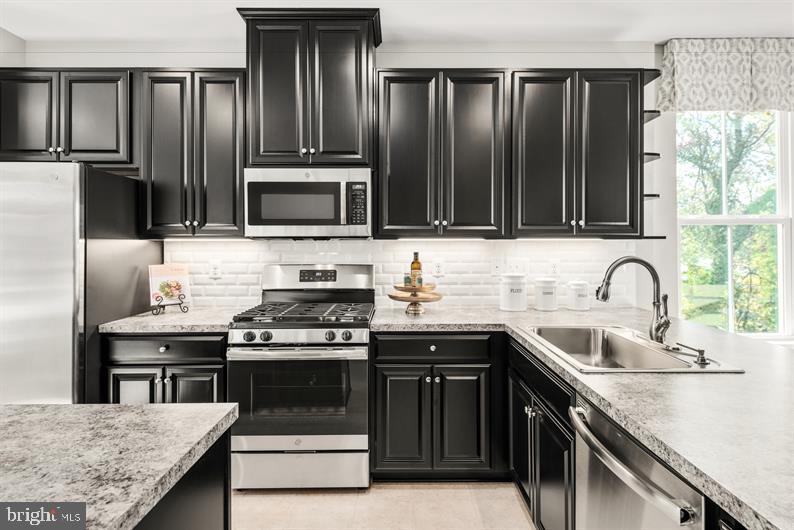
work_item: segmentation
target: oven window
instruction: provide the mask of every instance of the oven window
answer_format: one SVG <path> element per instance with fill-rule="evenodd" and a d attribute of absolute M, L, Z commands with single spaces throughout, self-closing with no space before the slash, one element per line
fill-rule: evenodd
<path fill-rule="evenodd" d="M 249 182 L 248 187 L 248 225 L 341 225 L 341 193 L 342 185 L 338 182 Z"/>
<path fill-rule="evenodd" d="M 301 364 L 277 363 L 271 371 L 252 374 L 252 414 L 263 416 L 302 416 L 325 415 L 345 415 L 351 391 L 349 361 L 312 361 Z"/>

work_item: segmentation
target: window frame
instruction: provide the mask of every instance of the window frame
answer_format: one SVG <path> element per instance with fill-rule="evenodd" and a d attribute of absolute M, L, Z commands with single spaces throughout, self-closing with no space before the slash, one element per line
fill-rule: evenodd
<path fill-rule="evenodd" d="M 676 204 L 676 254 L 677 288 L 680 294 L 682 290 L 681 232 L 683 226 L 696 226 L 777 225 L 781 226 L 778 243 L 778 277 L 779 327 L 777 332 L 744 332 L 738 334 L 767 339 L 790 339 L 794 337 L 794 175 L 794 112 L 777 111 L 778 164 L 777 189 L 778 213 L 771 215 L 724 214 L 710 215 L 680 215 Z M 728 320 L 729 332 L 735 333 L 735 307 L 733 301 L 734 294 L 732 268 L 731 230 L 728 229 Z M 683 318 L 683 304 L 679 304 L 677 317 Z M 675 127 L 678 128 L 678 118 L 676 113 Z M 723 201 L 727 201 L 727 194 L 723 193 Z M 727 183 L 723 177 L 722 182 L 723 188 Z M 723 172 L 725 162 L 723 156 Z"/>

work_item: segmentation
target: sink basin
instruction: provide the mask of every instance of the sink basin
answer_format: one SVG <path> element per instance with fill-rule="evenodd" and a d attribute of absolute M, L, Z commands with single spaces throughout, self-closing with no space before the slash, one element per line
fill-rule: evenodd
<path fill-rule="evenodd" d="M 642 338 L 636 331 L 617 326 L 591 327 L 568 327 L 546 326 L 525 329 L 538 341 L 581 372 L 727 372 L 740 373 L 744 371 L 725 366 L 712 360 L 710 364 L 704 367 L 699 366 L 693 362 L 694 356 L 678 351 L 671 351 L 649 340 Z"/>

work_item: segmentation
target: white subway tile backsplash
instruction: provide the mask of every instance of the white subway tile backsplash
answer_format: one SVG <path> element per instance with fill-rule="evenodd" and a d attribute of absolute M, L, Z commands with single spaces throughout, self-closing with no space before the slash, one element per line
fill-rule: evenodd
<path fill-rule="evenodd" d="M 415 251 L 419 252 L 427 279 L 438 283 L 438 291 L 446 295 L 439 305 L 478 305 L 498 303 L 499 277 L 491 275 L 492 261 L 502 262 L 504 272 L 519 270 L 528 275 L 530 306 L 533 298 L 531 282 L 538 277 L 551 275 L 552 265 L 556 265 L 560 287 L 558 292 L 561 305 L 566 303 L 568 281 L 579 278 L 589 281 L 594 291 L 606 268 L 615 258 L 635 252 L 635 243 L 630 241 L 577 240 L 467 241 L 420 240 L 412 241 L 308 241 L 256 240 L 222 241 L 200 240 L 165 240 L 164 258 L 167 263 L 186 263 L 190 266 L 194 300 L 197 305 L 251 307 L 259 301 L 263 266 L 268 263 L 370 263 L 374 265 L 377 303 L 382 304 L 398 304 L 386 298 L 393 282 L 401 282 Z M 612 304 L 635 305 L 635 270 L 625 269 L 615 274 L 612 285 Z M 219 263 L 220 279 L 209 278 L 210 263 Z M 432 276 L 432 264 L 440 264 L 444 274 L 437 277 Z"/>

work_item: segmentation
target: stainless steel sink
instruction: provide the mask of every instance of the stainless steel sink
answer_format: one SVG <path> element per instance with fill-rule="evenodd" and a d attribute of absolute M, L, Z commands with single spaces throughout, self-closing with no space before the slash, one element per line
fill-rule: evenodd
<path fill-rule="evenodd" d="M 643 338 L 634 330 L 617 326 L 591 327 L 565 327 L 547 326 L 541 327 L 524 328 L 535 340 L 581 372 L 587 373 L 600 372 L 651 372 L 742 373 L 744 370 L 734 368 L 710 359 L 710 364 L 706 366 L 699 366 L 693 362 L 694 355 L 669 349 L 659 344 Z"/>

